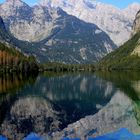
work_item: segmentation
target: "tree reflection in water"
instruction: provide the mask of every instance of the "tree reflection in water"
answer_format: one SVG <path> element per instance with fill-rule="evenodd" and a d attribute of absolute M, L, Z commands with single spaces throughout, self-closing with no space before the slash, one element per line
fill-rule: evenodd
<path fill-rule="evenodd" d="M 79 131 L 76 133 L 84 132 L 82 133 L 86 135 L 93 131 L 89 129 L 95 128 L 95 123 L 98 130 L 97 134 L 101 134 L 104 132 L 115 129 L 115 126 L 118 128 L 125 126 L 128 127 L 131 125 L 131 129 L 139 130 L 136 123 L 131 124 L 130 121 L 135 123 L 135 118 L 139 121 L 139 83 L 138 74 L 120 73 L 112 73 L 108 72 L 104 73 L 83 73 L 73 74 L 59 73 L 39 75 L 36 80 L 36 78 L 23 76 L 18 76 L 18 78 L 12 75 L 9 82 L 2 82 L 1 88 L 2 90 L 0 101 L 0 108 L 1 114 L 4 114 L 1 119 L 1 123 L 0 132 L 6 136 L 10 139 L 20 140 L 24 137 L 28 135 L 29 133 L 34 132 L 41 136 L 52 135 L 53 132 L 60 131 L 57 135 L 53 135 L 57 137 L 64 135 L 64 130 L 70 130 L 79 126 Z M 9 85 L 13 83 L 13 87 Z M 16 82 L 11 82 L 15 79 Z M 121 103 L 125 100 L 124 104 Z M 5 79 L 9 80 L 7 78 L 2 78 Z M 134 104 L 136 106 L 133 108 Z M 82 121 L 84 123 L 79 123 Z M 7 80 L 0 80 L 5 81 Z"/>
<path fill-rule="evenodd" d="M 9 73 L 11 74 L 3 73 L 5 74 L 0 74 L 0 124 L 1 124 L 6 116 L 7 113 L 9 113 L 12 103 L 13 104 L 17 97 L 18 92 L 24 87 L 28 84 L 34 84 L 34 83 L 36 80 L 36 78 L 38 74 L 36 73 L 31 74 L 29 75 L 21 73 Z"/>

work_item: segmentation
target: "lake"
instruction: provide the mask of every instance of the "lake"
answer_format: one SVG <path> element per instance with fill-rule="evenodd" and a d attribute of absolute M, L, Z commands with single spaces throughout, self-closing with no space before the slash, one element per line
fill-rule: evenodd
<path fill-rule="evenodd" d="M 106 72 L 84 73 L 59 73 L 47 72 L 40 74 L 29 74 L 31 75 L 23 74 L 1 74 L 0 77 L 0 134 L 5 136 L 11 140 L 20 140 L 22 139 L 32 132 L 45 137 L 55 139 L 59 139 L 66 136 L 73 137 L 79 137 L 84 138 L 96 136 L 101 135 L 105 133 L 115 131 L 121 128 L 126 128 L 130 131 L 136 134 L 140 134 L 140 73 L 136 72 L 135 73 L 129 72 Z"/>

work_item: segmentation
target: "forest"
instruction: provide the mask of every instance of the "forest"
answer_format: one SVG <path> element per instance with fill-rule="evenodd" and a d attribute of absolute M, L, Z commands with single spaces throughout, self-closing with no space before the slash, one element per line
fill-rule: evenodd
<path fill-rule="evenodd" d="M 30 56 L 22 54 L 20 51 L 21 50 L 18 50 L 8 45 L 9 44 L 0 43 L 0 72 L 14 72 L 12 71 L 21 72 L 38 71 L 39 67 L 38 68 L 38 64 L 34 56 Z"/>

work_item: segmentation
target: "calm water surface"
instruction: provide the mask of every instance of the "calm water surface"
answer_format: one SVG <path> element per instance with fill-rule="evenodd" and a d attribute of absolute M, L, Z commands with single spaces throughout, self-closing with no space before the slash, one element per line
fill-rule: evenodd
<path fill-rule="evenodd" d="M 96 116 L 97 114 L 102 124 L 106 122 L 109 125 L 98 126 L 97 122 L 97 128 L 102 127 L 102 132 L 99 130 L 98 134 L 124 127 L 126 127 L 135 133 L 140 133 L 140 126 L 139 128 L 140 120 L 140 73 L 134 73 L 126 72 L 122 73 L 118 72 L 105 72 L 103 73 L 78 73 L 74 74 L 56 73 L 47 73 L 36 75 L 24 75 L 12 74 L 8 75 L 6 74 L 0 75 L 0 134 L 7 136 L 10 140 L 20 140 L 24 137 L 28 135 L 29 133 L 34 132 L 40 135 L 48 134 L 49 135 L 56 131 L 60 131 L 66 128 L 70 124 L 72 124 L 89 115 L 92 116 Z M 117 122 L 118 120 L 117 116 L 121 109 L 124 118 Z M 105 121 L 102 116 L 103 112 L 107 112 L 107 118 Z M 132 124 L 128 121 L 126 122 L 127 119 L 130 120 L 130 115 Z M 128 110 L 124 109 L 127 106 L 129 106 Z M 115 115 L 115 111 L 117 112 Z"/>

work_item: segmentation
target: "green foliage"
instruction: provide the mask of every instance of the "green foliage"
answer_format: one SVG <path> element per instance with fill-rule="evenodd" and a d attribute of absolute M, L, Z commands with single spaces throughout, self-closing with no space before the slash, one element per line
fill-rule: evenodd
<path fill-rule="evenodd" d="M 71 64 L 57 63 L 47 63 L 42 66 L 44 70 L 49 71 L 62 72 L 66 72 L 64 71 L 68 72 L 72 72 L 73 70 L 73 72 L 80 71 L 94 71 L 95 69 L 94 65 L 92 64 Z"/>
<path fill-rule="evenodd" d="M 140 70 L 140 57 L 136 55 L 133 55 L 131 54 L 136 47 L 139 39 L 140 37 L 140 32 L 138 33 L 132 37 L 132 38 L 119 48 L 113 52 L 109 54 L 100 61 L 97 65 L 98 69 L 102 69 L 107 70 L 105 69 L 114 70 L 129 70 L 127 69 L 134 70 Z"/>
<path fill-rule="evenodd" d="M 24 55 L 20 52 L 15 49 L 16 48 L 8 47 L 6 44 L 0 43 L 0 72 L 7 72 L 16 71 L 23 72 L 32 71 L 36 71 L 38 70 L 38 66 L 36 61 L 34 57 L 32 56 L 26 56 Z"/>

